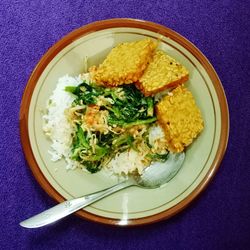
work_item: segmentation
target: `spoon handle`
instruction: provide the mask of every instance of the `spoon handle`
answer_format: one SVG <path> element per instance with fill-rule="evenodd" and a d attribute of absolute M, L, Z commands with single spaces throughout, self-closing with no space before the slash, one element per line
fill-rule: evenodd
<path fill-rule="evenodd" d="M 117 184 L 113 186 L 97 192 L 87 195 L 83 196 L 83 197 L 70 200 L 63 202 L 30 218 L 25 220 L 20 223 L 21 226 L 27 228 L 36 228 L 44 226 L 50 224 L 59 220 L 79 210 L 80 209 L 85 207 L 107 196 L 127 187 L 135 185 L 135 183 L 130 181 L 124 181 L 122 182 Z"/>

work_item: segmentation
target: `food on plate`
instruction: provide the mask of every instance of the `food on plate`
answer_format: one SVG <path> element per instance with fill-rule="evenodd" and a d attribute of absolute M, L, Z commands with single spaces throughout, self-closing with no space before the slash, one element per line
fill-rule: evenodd
<path fill-rule="evenodd" d="M 86 168 L 89 172 L 94 173 L 103 168 L 110 168 L 114 173 L 121 174 L 126 174 L 136 172 L 141 173 L 143 169 L 153 161 L 162 161 L 166 159 L 168 155 L 164 135 L 160 128 L 156 123 L 156 119 L 154 107 L 155 103 L 153 97 L 146 97 L 133 85 L 126 85 L 119 87 L 108 88 L 104 86 L 97 85 L 88 80 L 88 74 L 84 74 L 76 79 L 67 76 L 60 78 L 58 86 L 49 100 L 47 108 L 48 112 L 44 117 L 45 122 L 44 131 L 53 141 L 52 147 L 55 151 L 50 151 L 55 161 L 64 156 L 68 164 L 68 168 L 82 167 Z M 61 97 L 65 97 L 68 94 L 66 105 L 61 103 Z"/>
<path fill-rule="evenodd" d="M 157 44 L 150 39 L 138 40 L 140 41 L 122 43 L 115 47 L 111 51 L 107 56 L 103 63 L 101 63 L 98 67 L 94 66 L 90 68 L 90 73 L 91 71 L 93 81 L 97 83 L 102 84 L 109 86 L 117 86 L 125 84 L 129 84 L 138 81 L 142 74 L 145 69 L 152 58 Z"/>
<path fill-rule="evenodd" d="M 152 60 L 139 80 L 137 84 L 141 90 L 146 96 L 153 95 L 164 90 L 168 88 L 175 87 L 187 81 L 189 74 L 186 68 L 178 62 L 173 58 L 166 54 L 164 51 L 159 50 L 155 52 Z"/>
<path fill-rule="evenodd" d="M 186 147 L 192 143 L 193 139 L 197 137 L 199 133 L 203 130 L 204 124 L 200 111 L 196 104 L 192 93 L 183 86 L 179 86 L 163 98 L 156 106 L 157 119 L 164 131 L 166 140 L 168 145 L 168 149 L 174 152 L 181 152 Z"/>
<path fill-rule="evenodd" d="M 165 162 L 170 151 L 175 152 L 182 152 L 203 129 L 203 121 L 199 110 L 190 91 L 182 85 L 188 78 L 189 73 L 186 68 L 164 52 L 156 49 L 156 43 L 150 39 L 145 39 L 140 41 L 123 43 L 112 49 L 103 63 L 96 67 L 91 67 L 89 73 L 82 74 L 77 77 L 71 77 L 67 75 L 59 79 L 57 86 L 48 100 L 46 113 L 43 117 L 44 123 L 43 129 L 45 133 L 53 142 L 49 151 L 54 161 L 65 157 L 68 169 L 81 168 L 93 173 L 105 169 L 117 175 L 141 174 L 144 168 L 154 162 Z M 170 92 L 163 91 L 168 88 Z M 181 85 L 174 89 L 169 89 L 177 86 Z"/>
<path fill-rule="evenodd" d="M 53 91 L 47 102 L 45 114 L 43 116 L 43 120 L 44 122 L 43 126 L 43 130 L 46 136 L 50 139 L 52 143 L 48 151 L 51 156 L 51 160 L 54 161 L 60 160 L 63 156 L 67 163 L 67 168 L 71 169 L 74 168 L 75 164 L 70 158 L 70 154 L 72 141 L 72 134 L 74 133 L 74 129 L 68 121 L 65 112 L 71 105 L 74 100 L 74 96 L 65 91 L 65 86 L 77 86 L 84 80 L 88 80 L 85 75 L 85 79 L 78 77 L 71 77 L 67 75 L 58 79 L 56 87 Z"/>
<path fill-rule="evenodd" d="M 97 85 L 93 83 L 83 82 L 76 87 L 67 86 L 65 90 L 76 96 L 76 97 L 70 108 L 67 110 L 66 115 L 71 124 L 76 129 L 73 135 L 71 159 L 76 160 L 86 167 L 87 170 L 93 173 L 108 165 L 112 158 L 124 152 L 130 156 L 132 150 L 141 157 L 145 166 L 149 165 L 155 157 L 159 154 L 159 158 L 164 157 L 167 152 L 165 145 L 163 149 L 158 150 L 148 142 L 149 129 L 156 120 L 154 108 L 154 99 L 151 97 L 144 97 L 142 93 L 133 85 L 125 85 L 121 87 L 109 88 Z M 139 168 L 135 166 L 134 170 Z"/>

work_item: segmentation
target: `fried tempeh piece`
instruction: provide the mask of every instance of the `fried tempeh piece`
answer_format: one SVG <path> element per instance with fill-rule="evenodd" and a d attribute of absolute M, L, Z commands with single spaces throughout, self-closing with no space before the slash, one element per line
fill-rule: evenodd
<path fill-rule="evenodd" d="M 137 87 L 147 96 L 153 95 L 168 88 L 174 87 L 187 81 L 189 74 L 186 68 L 174 59 L 161 50 L 159 50 L 154 53 L 153 59 L 150 63 L 137 84 Z"/>
<path fill-rule="evenodd" d="M 158 121 L 164 131 L 167 142 L 168 149 L 173 152 L 179 152 L 183 151 L 185 147 L 192 143 L 193 139 L 203 130 L 204 124 L 199 108 L 196 106 L 194 98 L 191 92 L 187 90 L 184 86 L 179 86 L 162 99 L 156 106 L 156 112 Z"/>
<path fill-rule="evenodd" d="M 104 61 L 99 67 L 93 67 L 89 69 L 93 80 L 97 83 L 103 84 L 109 86 L 118 86 L 124 84 L 129 84 L 138 81 L 149 62 L 152 58 L 157 44 L 150 39 L 144 39 L 139 41 L 122 43 L 117 46 L 118 47 L 113 48 Z"/>

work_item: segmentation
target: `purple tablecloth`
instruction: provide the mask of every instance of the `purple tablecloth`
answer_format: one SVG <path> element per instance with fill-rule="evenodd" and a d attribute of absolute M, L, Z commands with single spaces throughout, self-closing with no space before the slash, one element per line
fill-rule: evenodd
<path fill-rule="evenodd" d="M 249 86 L 250 72 L 249 55 L 250 31 L 249 12 L 250 4 L 245 1 L 228 0 L 220 1 L 185 1 L 167 0 L 163 1 L 121 0 L 110 1 L 100 0 L 53 1 L 43 0 L 27 1 L 23 0 L 1 0 L 0 5 L 0 145 L 0 249 L 191 249 L 250 249 L 250 155 L 249 151 L 250 95 Z M 225 89 L 229 104 L 231 125 L 229 142 L 227 151 L 218 173 L 206 190 L 192 205 L 172 219 L 148 226 L 136 228 L 116 228 L 88 222 L 72 216 L 51 227 L 34 230 L 22 229 L 18 223 L 24 219 L 55 204 L 53 200 L 42 190 L 32 175 L 23 156 L 19 134 L 19 111 L 22 94 L 30 74 L 41 57 L 55 42 L 71 31 L 93 21 L 116 17 L 127 17 L 145 19 L 165 25 L 182 34 L 195 44 L 208 58 L 216 69 Z"/>

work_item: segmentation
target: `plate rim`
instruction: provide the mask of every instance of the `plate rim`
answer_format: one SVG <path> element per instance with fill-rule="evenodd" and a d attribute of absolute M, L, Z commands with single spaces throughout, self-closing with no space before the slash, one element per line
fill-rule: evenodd
<path fill-rule="evenodd" d="M 37 181 L 48 195 L 57 202 L 61 202 L 65 201 L 62 195 L 56 191 L 43 174 L 34 156 L 29 138 L 28 127 L 28 117 L 31 98 L 37 82 L 44 70 L 54 57 L 65 47 L 74 41 L 81 37 L 94 32 L 106 29 L 123 27 L 144 29 L 158 33 L 173 40 L 188 50 L 201 64 L 211 79 L 218 98 L 221 111 L 221 130 L 219 144 L 215 157 L 208 171 L 203 179 L 195 189 L 184 199 L 172 207 L 159 213 L 141 218 L 129 219 L 126 225 L 119 225 L 120 219 L 110 218 L 98 215 L 82 210 L 74 213 L 81 218 L 100 223 L 118 226 L 135 226 L 149 224 L 170 218 L 184 209 L 203 192 L 215 175 L 218 170 L 225 153 L 227 147 L 229 134 L 229 111 L 226 96 L 221 82 L 215 70 L 209 61 L 201 51 L 192 43 L 184 37 L 171 29 L 159 24 L 152 22 L 138 19 L 124 18 L 116 18 L 93 22 L 74 30 L 66 35 L 49 48 L 39 61 L 30 76 L 24 91 L 22 98 L 19 115 L 20 137 L 23 150 L 28 165 Z"/>

